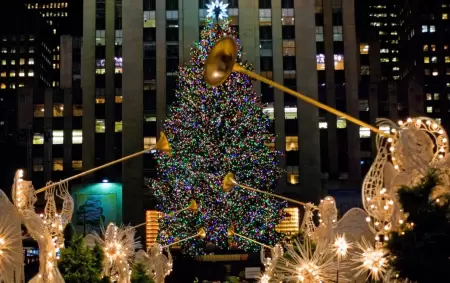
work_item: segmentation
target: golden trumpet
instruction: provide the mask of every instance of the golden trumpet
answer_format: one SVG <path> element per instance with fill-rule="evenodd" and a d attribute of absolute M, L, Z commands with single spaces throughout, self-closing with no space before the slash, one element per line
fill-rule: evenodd
<path fill-rule="evenodd" d="M 196 212 L 198 209 L 198 205 L 195 199 L 191 199 L 191 200 L 188 206 L 184 208 L 177 211 L 171 213 L 165 215 L 171 217 L 183 211 L 190 210 L 193 212 Z"/>
<path fill-rule="evenodd" d="M 258 80 L 289 94 L 294 96 L 317 107 L 344 118 L 362 127 L 365 127 L 378 134 L 389 137 L 394 137 L 375 127 L 349 115 L 311 98 L 305 95 L 292 90 L 280 84 L 274 82 L 242 67 L 236 63 L 238 49 L 237 44 L 234 38 L 228 36 L 220 39 L 216 42 L 209 54 L 205 63 L 204 70 L 204 76 L 205 80 L 210 86 L 215 87 L 223 84 L 233 71 L 242 73 L 254 79 Z"/>
<path fill-rule="evenodd" d="M 272 247 L 267 245 L 252 239 L 245 236 L 237 233 L 235 232 L 233 227 L 231 227 L 227 230 L 227 234 L 228 238 L 235 236 L 242 238 L 246 240 L 267 248 L 274 248 Z"/>
<path fill-rule="evenodd" d="M 198 237 L 204 239 L 206 237 L 206 233 L 204 229 L 202 228 L 201 227 L 198 231 L 198 233 L 194 235 L 181 240 L 176 241 L 170 244 L 163 246 L 163 248 L 166 248 L 180 243 L 188 240 L 194 238 Z"/>
<path fill-rule="evenodd" d="M 241 184 L 237 182 L 233 173 L 229 172 L 225 176 L 222 182 L 222 187 L 223 191 L 227 192 L 231 191 L 233 187 L 240 187 L 247 190 L 253 191 L 259 193 L 264 194 L 290 202 L 298 204 L 305 206 L 307 203 L 299 201 L 279 195 L 265 191 L 264 191 L 257 189 Z"/>
<path fill-rule="evenodd" d="M 158 141 L 155 145 L 148 149 L 143 150 L 130 155 L 126 156 L 114 161 L 105 164 L 94 168 L 73 176 L 47 186 L 37 190 L 36 193 L 37 194 L 45 191 L 60 184 L 79 178 L 94 172 L 116 164 L 144 154 L 151 150 L 157 150 L 165 153 L 171 156 L 171 148 L 166 136 L 162 131 L 160 137 Z"/>

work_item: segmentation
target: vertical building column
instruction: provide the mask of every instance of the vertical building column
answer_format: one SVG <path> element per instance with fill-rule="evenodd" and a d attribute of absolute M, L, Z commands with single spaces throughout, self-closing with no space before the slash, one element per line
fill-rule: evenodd
<path fill-rule="evenodd" d="M 313 201 L 318 200 L 322 191 L 320 159 L 320 139 L 318 123 L 319 112 L 316 107 L 298 99 L 297 103 L 299 154 L 299 179 L 301 191 L 301 195 L 306 199 Z M 305 0 L 303 1 L 294 1 L 294 8 L 296 40 L 296 64 L 297 86 L 298 91 L 314 99 L 318 100 L 318 87 L 316 53 L 315 0 Z"/>
<path fill-rule="evenodd" d="M 245 59 L 252 63 L 253 68 L 256 73 L 260 73 L 260 54 L 259 41 L 260 43 L 259 34 L 259 0 L 249 0 L 247 1 L 241 1 L 239 4 L 239 32 L 240 42 L 242 46 L 245 55 Z M 258 96 L 261 95 L 261 82 L 254 80 L 253 85 L 254 90 Z"/>
<path fill-rule="evenodd" d="M 331 107 L 336 108 L 335 79 L 334 56 L 333 22 L 333 15 L 332 0 L 323 0 L 324 33 L 325 61 L 326 89 L 326 104 Z M 337 180 L 339 176 L 338 162 L 337 121 L 337 117 L 333 114 L 328 112 L 326 113 L 327 129 L 327 134 L 328 138 L 327 142 L 328 148 L 328 162 L 330 179 Z"/>
<path fill-rule="evenodd" d="M 389 116 L 392 121 L 396 122 L 398 119 L 398 90 L 396 81 L 390 81 L 392 82 L 388 82 L 387 89 L 388 87 L 388 98 L 389 112 Z"/>
<path fill-rule="evenodd" d="M 143 150 L 143 38 L 143 4 L 142 0 L 128 0 L 122 2 L 123 50 L 123 74 L 122 78 L 123 100 L 122 108 L 123 124 L 123 154 L 124 156 Z M 143 208 L 143 185 L 144 181 L 143 170 L 143 157 L 139 156 L 122 163 L 123 205 L 123 222 L 126 224 L 136 224 L 143 223 L 145 219 L 145 214 Z"/>
<path fill-rule="evenodd" d="M 376 125 L 377 119 L 379 115 L 379 95 L 382 84 L 381 75 L 380 46 L 379 39 L 377 33 L 371 32 L 369 35 L 369 63 L 370 73 L 369 96 L 369 124 Z M 377 152 L 376 143 L 377 135 L 373 134 L 371 135 L 372 147 L 372 157 L 376 156 Z"/>
<path fill-rule="evenodd" d="M 189 63 L 190 57 L 190 48 L 198 41 L 199 35 L 199 25 L 200 27 L 199 18 L 199 0 L 179 0 L 179 59 L 180 65 Z"/>
<path fill-rule="evenodd" d="M 72 89 L 62 89 L 64 97 L 64 139 L 63 146 L 64 150 L 63 157 L 63 167 L 65 176 L 70 176 L 72 172 L 72 151 L 73 129 L 72 121 L 73 117 L 73 106 L 72 93 Z"/>
<path fill-rule="evenodd" d="M 68 88 L 72 88 L 73 74 L 73 40 L 72 36 L 67 35 L 63 35 L 60 39 L 60 88 L 64 89 Z"/>
<path fill-rule="evenodd" d="M 106 0 L 105 5 L 105 55 L 106 53 L 105 60 L 105 163 L 115 160 L 114 140 L 115 130 L 115 80 L 114 82 L 115 74 L 115 4 L 116 0 Z M 109 167 L 107 170 L 109 176 L 113 177 L 114 167 Z"/>
<path fill-rule="evenodd" d="M 355 17 L 354 0 L 347 0 L 342 2 L 343 20 L 344 52 L 344 61 L 346 90 L 346 101 L 347 113 L 352 116 L 358 118 L 359 116 L 359 100 L 358 93 L 359 83 L 358 79 L 359 75 L 357 59 L 356 59 L 359 54 L 357 47 L 355 23 Z M 347 121 L 348 156 L 348 177 L 350 181 L 355 181 L 357 182 L 361 180 L 361 167 L 359 126 Z"/>
<path fill-rule="evenodd" d="M 33 158 L 32 153 L 33 143 L 32 145 L 33 137 L 33 132 L 32 130 L 33 126 L 34 110 L 33 98 L 34 94 L 34 89 L 30 88 L 19 88 L 17 91 L 17 126 L 19 134 L 24 138 L 20 140 L 20 147 L 24 150 L 26 150 L 26 178 L 32 180 L 33 170 Z"/>
<path fill-rule="evenodd" d="M 165 116 L 166 118 L 166 78 L 167 74 L 166 69 L 167 65 L 166 38 L 166 1 L 156 1 L 156 51 L 157 55 L 156 60 L 156 119 L 157 135 L 159 138 L 159 134 L 163 127 Z"/>
<path fill-rule="evenodd" d="M 43 160 L 44 168 L 44 182 L 51 181 L 53 168 L 53 157 L 52 153 L 53 137 L 52 125 L 53 111 L 53 88 L 46 88 L 44 91 L 44 156 Z"/>
<path fill-rule="evenodd" d="M 282 84 L 284 83 L 284 81 L 282 47 L 282 23 L 281 19 L 282 13 L 280 0 L 272 0 L 271 6 L 272 20 L 272 40 L 273 62 L 273 78 L 275 82 Z M 276 137 L 275 140 L 275 150 L 286 153 L 285 115 L 284 108 L 284 93 L 278 89 L 274 89 L 274 110 L 275 132 Z M 286 190 L 287 186 L 286 181 L 286 175 L 285 174 L 277 181 L 277 185 L 276 187 L 278 192 L 282 192 Z M 284 169 L 286 168 L 286 157 L 284 155 L 278 157 L 280 167 Z"/>
<path fill-rule="evenodd" d="M 96 0 L 84 0 L 83 11 L 83 37 L 81 65 L 81 81 L 83 104 L 83 110 L 82 127 L 83 133 L 82 156 L 83 171 L 91 169 L 95 166 L 95 68 L 96 26 Z M 89 175 L 83 178 L 87 180 L 91 179 L 92 175 Z"/>

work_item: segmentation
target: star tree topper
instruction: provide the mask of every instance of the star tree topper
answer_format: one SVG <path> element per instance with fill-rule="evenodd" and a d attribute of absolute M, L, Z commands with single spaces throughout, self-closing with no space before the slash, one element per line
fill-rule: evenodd
<path fill-rule="evenodd" d="M 207 8 L 207 17 L 210 18 L 217 18 L 221 20 L 228 17 L 227 11 L 228 3 L 223 3 L 223 1 L 219 0 L 213 0 L 210 4 L 206 4 Z"/>

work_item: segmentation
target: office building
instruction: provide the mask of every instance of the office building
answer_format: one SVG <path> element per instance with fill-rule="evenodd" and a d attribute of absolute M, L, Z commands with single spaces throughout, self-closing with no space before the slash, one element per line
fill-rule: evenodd
<path fill-rule="evenodd" d="M 173 102 L 177 67 L 190 61 L 189 48 L 197 41 L 209 1 L 201 0 L 181 1 L 177 0 L 109 1 L 83 0 L 83 33 L 82 44 L 77 38 L 63 37 L 60 42 L 61 54 L 60 89 L 24 90 L 19 94 L 28 99 L 22 106 L 32 103 L 33 114 L 20 121 L 21 127 L 32 131 L 33 180 L 57 180 L 78 170 L 87 170 L 155 144 L 167 113 L 168 105 Z M 245 59 L 252 63 L 256 72 L 356 117 L 369 121 L 367 95 L 360 97 L 360 91 L 367 92 L 368 87 L 361 86 L 360 45 L 355 31 L 354 1 L 303 1 L 283 0 L 237 1 L 228 1 L 228 13 L 231 23 L 237 30 L 245 52 Z M 274 149 L 287 152 L 279 160 L 287 174 L 277 182 L 276 192 L 305 200 L 317 200 L 329 185 L 359 190 L 362 177 L 361 161 L 371 159 L 370 132 L 328 113 L 256 81 L 253 86 L 267 105 L 265 111 L 273 121 L 273 133 L 277 135 Z M 137 224 L 145 222 L 145 209 L 151 209 L 144 190 L 144 178 L 156 178 L 155 161 L 150 153 L 83 178 L 82 182 L 99 182 L 105 179 L 123 184 L 123 222 Z"/>
<path fill-rule="evenodd" d="M 444 1 L 419 2 L 405 1 L 400 1 L 399 8 L 399 17 L 401 88 L 401 92 L 405 94 L 403 99 L 411 105 L 415 104 L 414 116 L 423 115 L 434 118 L 441 123 L 449 131 L 450 122 L 448 118 L 450 106 L 450 52 L 449 47 L 450 43 L 449 34 L 450 22 L 449 18 L 450 12 L 450 1 Z M 418 89 L 415 93 L 407 93 L 412 88 Z"/>

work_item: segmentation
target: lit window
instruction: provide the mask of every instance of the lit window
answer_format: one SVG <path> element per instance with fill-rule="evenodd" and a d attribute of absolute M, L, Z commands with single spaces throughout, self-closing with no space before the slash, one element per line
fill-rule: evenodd
<path fill-rule="evenodd" d="M 2 60 L 2 65 L 6 65 L 7 63 L 7 61 L 6 60 Z"/>
<path fill-rule="evenodd" d="M 16 64 L 15 60 L 11 60 L 11 65 L 16 65 Z"/>
<path fill-rule="evenodd" d="M 432 96 L 431 93 L 426 93 L 426 100 L 432 100 Z"/>
<path fill-rule="evenodd" d="M 115 103 L 122 103 L 123 101 L 123 96 L 115 96 Z"/>
<path fill-rule="evenodd" d="M 433 69 L 432 76 L 438 76 L 439 74 L 438 70 L 437 69 Z"/>
<path fill-rule="evenodd" d="M 327 122 L 319 122 L 319 129 L 327 129 Z"/>
<path fill-rule="evenodd" d="M 298 151 L 298 136 L 286 136 L 286 151 Z"/>
<path fill-rule="evenodd" d="M 64 115 L 64 105 L 60 103 L 57 103 L 53 105 L 53 117 L 63 117 Z"/>
<path fill-rule="evenodd" d="M 33 136 L 33 145 L 43 145 L 44 143 L 44 135 L 40 133 L 34 133 Z"/>
<path fill-rule="evenodd" d="M 433 111 L 433 107 L 431 106 L 427 106 L 426 109 L 427 114 L 428 113 L 432 113 Z"/>
<path fill-rule="evenodd" d="M 343 118 L 338 118 L 337 121 L 337 127 L 338 129 L 342 129 L 346 128 L 346 120 Z"/>
<path fill-rule="evenodd" d="M 156 18 L 155 11 L 144 11 L 144 25 L 143 23 L 144 28 L 152 28 L 156 27 Z"/>
<path fill-rule="evenodd" d="M 295 56 L 295 40 L 283 40 L 283 56 Z"/>
<path fill-rule="evenodd" d="M 423 45 L 423 51 L 428 51 L 428 45 Z"/>
<path fill-rule="evenodd" d="M 30 65 L 34 65 L 34 58 L 29 58 L 28 61 L 29 66 Z"/>
<path fill-rule="evenodd" d="M 271 9 L 259 9 L 259 22 L 260 26 L 264 26 L 271 25 L 272 21 L 271 13 Z"/>
<path fill-rule="evenodd" d="M 297 166 L 288 166 L 286 167 L 287 177 L 287 182 L 290 184 L 298 184 L 299 182 L 299 167 Z"/>
<path fill-rule="evenodd" d="M 95 130 L 96 133 L 105 133 L 105 120 L 103 119 L 96 119 Z"/>
<path fill-rule="evenodd" d="M 316 42 L 323 42 L 324 40 L 324 35 L 323 26 L 316 26 Z"/>
<path fill-rule="evenodd" d="M 439 93 L 434 93 L 434 100 L 439 100 Z"/>
<path fill-rule="evenodd" d="M 105 98 L 96 98 L 96 104 L 104 104 L 105 102 Z"/>
<path fill-rule="evenodd" d="M 42 172 L 44 168 L 43 167 L 43 159 L 41 158 L 33 158 L 33 171 L 36 172 Z"/>
<path fill-rule="evenodd" d="M 34 117 L 44 117 L 44 104 L 35 104 L 34 107 Z"/>
<path fill-rule="evenodd" d="M 361 139 L 362 138 L 370 138 L 371 133 L 369 128 L 364 127 L 360 127 L 359 134 Z"/>
<path fill-rule="evenodd" d="M 122 121 L 116 121 L 115 124 L 115 130 L 116 134 L 118 132 L 122 132 Z"/>
<path fill-rule="evenodd" d="M 430 25 L 429 29 L 430 33 L 434 33 L 436 30 L 435 26 L 434 25 Z"/>
<path fill-rule="evenodd" d="M 422 25 L 422 33 L 427 33 L 428 31 L 428 26 L 424 25 Z"/>
<path fill-rule="evenodd" d="M 97 46 L 101 45 L 99 46 L 105 45 L 105 30 L 96 30 L 96 44 Z"/>
<path fill-rule="evenodd" d="M 20 58 L 19 63 L 19 65 L 25 65 L 25 59 L 24 58 Z"/>
<path fill-rule="evenodd" d="M 73 160 L 72 163 L 72 169 L 75 171 L 81 171 L 82 169 L 82 160 Z"/>
<path fill-rule="evenodd" d="M 25 72 L 22 68 L 19 72 L 19 77 L 25 77 Z"/>
<path fill-rule="evenodd" d="M 431 46 L 431 51 L 434 51 L 432 52 L 436 51 L 436 46 L 437 45 L 433 44 Z"/>
<path fill-rule="evenodd" d="M 450 56 L 445 56 L 445 63 L 450 63 Z"/>
<path fill-rule="evenodd" d="M 16 75 L 15 71 L 13 70 L 11 70 L 9 76 L 11 77 L 15 77 Z"/>
<path fill-rule="evenodd" d="M 437 63 L 437 58 L 438 57 L 434 56 L 432 57 L 431 58 L 431 62 L 433 63 Z"/>
<path fill-rule="evenodd" d="M 34 53 L 34 47 L 29 47 L 29 53 Z"/>
<path fill-rule="evenodd" d="M 333 41 L 343 41 L 343 35 L 342 26 L 333 26 Z"/>
<path fill-rule="evenodd" d="M 3 47 L 1 50 L 1 53 L 7 53 L 7 51 L 8 53 L 7 48 Z"/>
<path fill-rule="evenodd" d="M 428 64 L 429 62 L 430 64 L 430 58 L 428 57 L 424 57 L 424 63 Z"/>
<path fill-rule="evenodd" d="M 53 140 L 53 144 L 55 145 L 59 145 L 64 143 L 64 131 L 62 130 L 53 130 L 52 134 Z"/>
<path fill-rule="evenodd" d="M 0 77 L 6 77 L 7 75 L 6 71 L 4 71 L 0 73 Z"/>
<path fill-rule="evenodd" d="M 34 77 L 34 71 L 33 70 L 29 70 L 28 72 L 28 76 L 30 77 Z"/>
<path fill-rule="evenodd" d="M 364 43 L 360 44 L 360 54 L 368 54 L 369 52 L 369 45 L 368 45 Z"/>
<path fill-rule="evenodd" d="M 287 8 L 283 9 L 282 10 L 282 25 L 294 25 L 294 10 L 291 8 L 285 9 Z"/>
<path fill-rule="evenodd" d="M 82 130 L 73 130 L 72 133 L 72 143 L 75 144 L 82 144 L 83 138 Z"/>
<path fill-rule="evenodd" d="M 53 161 L 53 171 L 63 171 L 63 159 L 61 158 L 54 158 Z"/>
<path fill-rule="evenodd" d="M 73 116 L 76 117 L 81 117 L 83 114 L 83 106 L 81 105 L 73 105 Z"/>
<path fill-rule="evenodd" d="M 156 137 L 144 137 L 144 149 L 148 149 L 155 145 L 156 145 Z"/>

